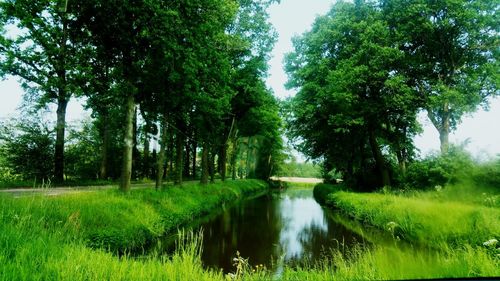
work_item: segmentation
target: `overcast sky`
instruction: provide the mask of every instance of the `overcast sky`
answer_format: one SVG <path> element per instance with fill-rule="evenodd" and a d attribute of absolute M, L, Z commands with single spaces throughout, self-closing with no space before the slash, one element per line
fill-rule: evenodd
<path fill-rule="evenodd" d="M 288 91 L 284 87 L 287 78 L 282 65 L 284 54 L 292 50 L 291 38 L 295 35 L 299 35 L 308 30 L 317 15 L 326 14 L 334 1 L 322 0 L 281 0 L 281 4 L 272 6 L 270 10 L 271 22 L 279 34 L 278 41 L 273 52 L 273 57 L 270 63 L 270 75 L 267 82 L 277 96 L 281 98 L 294 95 L 294 91 Z M 492 101 L 489 112 L 481 110 L 476 113 L 464 118 L 462 123 L 456 132 L 449 137 L 453 143 L 460 143 L 469 140 L 468 150 L 477 156 L 492 155 L 500 154 L 500 99 Z M 9 77 L 5 80 L 0 82 L 0 118 L 14 116 L 21 102 L 23 92 L 16 78 Z M 424 124 L 425 132 L 414 140 L 424 156 L 431 151 L 439 149 L 439 140 L 437 132 L 422 113 L 420 120 Z M 73 100 L 68 107 L 68 120 L 80 120 L 89 114 L 84 113 L 79 103 Z"/>

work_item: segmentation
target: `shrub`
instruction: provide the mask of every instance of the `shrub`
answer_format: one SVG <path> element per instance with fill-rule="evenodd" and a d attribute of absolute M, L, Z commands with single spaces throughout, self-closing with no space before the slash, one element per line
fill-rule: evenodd
<path fill-rule="evenodd" d="M 477 166 L 472 176 L 472 180 L 477 184 L 485 187 L 489 187 L 497 189 L 500 193 L 500 158 L 495 161 L 488 162 Z"/>
<path fill-rule="evenodd" d="M 424 189 L 434 188 L 436 186 L 442 186 L 456 183 L 470 174 L 475 165 L 469 153 L 464 150 L 463 147 L 459 147 L 451 146 L 447 154 L 441 155 L 432 155 L 420 161 L 414 162 L 409 165 L 406 177 L 404 183 L 411 188 Z"/>
<path fill-rule="evenodd" d="M 12 174 L 18 174 L 22 175 L 24 179 L 46 179 L 52 176 L 54 145 L 53 133 L 42 119 L 29 119 L 11 120 L 5 123 L 0 124 L 0 153 L 3 159 L 2 164 L 10 170 Z"/>

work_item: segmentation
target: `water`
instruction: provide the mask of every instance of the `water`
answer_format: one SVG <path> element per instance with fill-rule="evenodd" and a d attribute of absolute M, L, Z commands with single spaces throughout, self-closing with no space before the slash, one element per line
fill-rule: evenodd
<path fill-rule="evenodd" d="M 258 198 L 242 202 L 215 215 L 200 224 L 194 230 L 203 229 L 203 247 L 202 260 L 205 266 L 229 272 L 234 271 L 233 259 L 237 251 L 254 266 L 261 264 L 278 272 L 284 264 L 292 266 L 305 263 L 312 264 L 330 254 L 330 248 L 347 247 L 363 241 L 362 237 L 350 231 L 341 224 L 335 221 L 330 214 L 330 210 L 322 208 L 313 198 L 311 189 L 290 189 L 280 193 L 275 193 Z"/>

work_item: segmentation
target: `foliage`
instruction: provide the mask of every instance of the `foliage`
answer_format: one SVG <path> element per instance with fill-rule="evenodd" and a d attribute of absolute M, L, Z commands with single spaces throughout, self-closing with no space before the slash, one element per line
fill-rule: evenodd
<path fill-rule="evenodd" d="M 316 201 L 322 205 L 326 203 L 329 195 L 336 192 L 349 190 L 348 189 L 345 185 L 341 184 L 328 184 L 322 183 L 314 186 L 313 195 Z"/>
<path fill-rule="evenodd" d="M 499 95 L 499 88 L 498 59 L 499 55 L 498 44 L 498 33 L 500 29 L 498 18 L 498 3 L 487 1 L 445 0 L 441 1 L 421 0 L 408 2 L 404 0 L 383 0 L 381 4 L 384 15 L 390 27 L 395 42 L 404 53 L 404 71 L 411 80 L 410 85 L 415 88 L 422 100 L 421 108 L 427 111 L 429 118 L 440 134 L 441 146 L 441 152 L 445 153 L 448 148 L 448 134 L 456 128 L 464 114 L 475 111 L 479 105 L 487 106 L 489 97 Z"/>
<path fill-rule="evenodd" d="M 298 162 L 292 158 L 292 160 L 284 163 L 280 165 L 280 170 L 278 174 L 279 176 L 288 177 L 293 177 L 314 178 L 321 178 L 322 172 L 320 166 L 317 164 L 309 162 Z"/>
<path fill-rule="evenodd" d="M 451 146 L 447 152 L 443 154 L 437 154 L 431 155 L 421 161 L 417 161 L 410 163 L 405 180 L 405 184 L 410 188 L 423 189 L 432 189 L 436 186 L 444 186 L 450 184 L 454 184 L 471 176 L 471 172 L 475 169 L 476 165 L 468 152 L 462 147 Z"/>
<path fill-rule="evenodd" d="M 366 182 L 361 174 L 371 169 L 376 172 L 378 181 L 375 185 L 391 185 L 388 163 L 389 156 L 395 155 L 402 166 L 413 154 L 412 136 L 419 130 L 416 122 L 417 98 L 412 88 L 407 85 L 408 79 L 401 67 L 402 52 L 393 44 L 388 25 L 378 7 L 371 2 L 355 1 L 355 3 L 339 2 L 334 5 L 327 15 L 317 18 L 311 31 L 294 39 L 295 51 L 286 56 L 286 69 L 289 75 L 288 86 L 299 90 L 297 95 L 289 101 L 286 119 L 289 123 L 288 132 L 290 140 L 299 141 L 297 149 L 313 159 L 324 159 L 325 170 L 335 170 L 341 172 L 346 180 L 361 186 Z"/>
<path fill-rule="evenodd" d="M 485 241 L 496 237 L 500 230 L 498 222 L 500 215 L 500 209 L 490 207 L 483 202 L 472 203 L 468 201 L 451 200 L 447 197 L 441 198 L 438 191 L 417 196 L 410 196 L 387 194 L 360 194 L 341 192 L 331 194 L 327 200 L 328 205 L 339 209 L 350 217 L 381 229 L 386 229 L 389 222 L 393 222 L 397 225 L 393 235 L 410 242 L 439 248 L 444 243 L 452 247 L 460 247 L 464 245 L 479 246 Z M 465 197 L 477 196 L 470 193 Z"/>
<path fill-rule="evenodd" d="M 70 130 L 66 152 L 65 167 L 66 165 L 66 174 L 71 177 L 77 177 L 87 179 L 95 179 L 99 178 L 99 169 L 101 157 L 99 149 L 100 148 L 99 137 L 99 132 L 97 132 L 97 128 L 90 123 L 85 121 L 84 120 L 80 130 L 78 131 L 72 128 Z"/>
<path fill-rule="evenodd" d="M 475 166 L 474 172 L 471 176 L 473 182 L 479 185 L 490 187 L 498 189 L 500 186 L 500 160 L 497 156 L 497 160 L 493 160 L 486 163 L 481 163 Z"/>
<path fill-rule="evenodd" d="M 12 120 L 2 123 L 0 129 L 0 150 L 2 165 L 7 169 L 6 174 L 18 175 L 27 180 L 37 179 L 39 180 L 52 178 L 53 174 L 53 166 L 52 161 L 54 148 L 53 131 L 47 127 L 48 123 L 42 118 L 39 119 L 30 117 L 17 120 Z"/>

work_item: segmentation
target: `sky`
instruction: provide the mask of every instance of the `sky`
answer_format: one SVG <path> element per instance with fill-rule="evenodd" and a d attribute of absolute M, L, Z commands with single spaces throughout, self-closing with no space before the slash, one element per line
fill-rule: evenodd
<path fill-rule="evenodd" d="M 277 97 L 282 98 L 293 96 L 296 92 L 287 90 L 283 86 L 288 79 L 283 69 L 283 55 L 294 50 L 291 41 L 293 36 L 302 34 L 310 28 L 316 16 L 325 14 L 334 2 L 330 0 L 281 0 L 281 4 L 275 4 L 270 7 L 270 20 L 279 35 L 278 40 L 273 51 L 270 63 L 270 74 L 267 80 L 268 85 L 274 92 Z M 492 155 L 500 154 L 500 98 L 491 102 L 489 111 L 480 110 L 473 114 L 464 117 L 458 128 L 450 137 L 450 142 L 458 144 L 469 142 L 466 148 L 476 156 L 483 158 Z M 23 91 L 15 77 L 7 77 L 5 81 L 0 81 L 0 118 L 14 117 L 21 103 Z M 439 149 L 439 139 L 437 131 L 431 125 L 425 114 L 420 114 L 419 119 L 424 126 L 424 133 L 415 138 L 415 143 L 423 156 Z M 88 117 L 88 113 L 84 112 L 79 102 L 73 99 L 68 106 L 67 118 L 70 122 Z M 55 119 L 55 109 L 53 115 Z"/>

